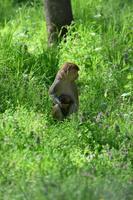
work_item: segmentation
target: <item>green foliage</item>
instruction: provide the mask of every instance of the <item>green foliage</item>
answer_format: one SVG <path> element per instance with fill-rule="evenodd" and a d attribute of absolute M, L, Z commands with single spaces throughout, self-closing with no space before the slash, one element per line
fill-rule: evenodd
<path fill-rule="evenodd" d="M 68 30 L 67 38 L 56 47 L 47 48 L 47 39 L 43 11 L 42 1 L 9 1 L 7 0 L 0 4 L 0 12 L 3 13 L 0 22 L 0 137 L 0 199 L 20 200 L 22 199 L 33 200 L 70 200 L 133 200 L 133 188 L 132 184 L 133 178 L 133 128 L 132 124 L 133 114 L 133 89 L 132 46 L 133 42 L 131 25 L 133 20 L 132 11 L 133 7 L 130 1 L 126 0 L 88 0 L 72 0 L 73 10 L 75 20 Z M 52 118 L 50 113 L 51 103 L 48 96 L 48 87 L 52 82 L 59 66 L 66 61 L 71 61 L 77 64 L 80 68 L 80 74 L 78 82 L 80 93 L 80 106 L 79 113 L 74 115 L 62 122 L 55 122 Z"/>
<path fill-rule="evenodd" d="M 4 1 L 0 1 L 0 25 L 4 24 L 4 23 L 10 19 L 13 14 L 14 14 L 15 10 L 13 6 L 13 0 L 2 0 Z"/>

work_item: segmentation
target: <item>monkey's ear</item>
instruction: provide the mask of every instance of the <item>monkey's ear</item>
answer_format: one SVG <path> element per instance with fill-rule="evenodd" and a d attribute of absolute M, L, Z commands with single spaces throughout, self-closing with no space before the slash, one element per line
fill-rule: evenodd
<path fill-rule="evenodd" d="M 58 80 L 58 81 L 62 79 L 63 77 L 64 72 L 61 70 L 59 70 L 56 76 L 56 77 Z"/>
<path fill-rule="evenodd" d="M 63 70 L 66 74 L 68 71 L 68 69 L 66 68 Z"/>

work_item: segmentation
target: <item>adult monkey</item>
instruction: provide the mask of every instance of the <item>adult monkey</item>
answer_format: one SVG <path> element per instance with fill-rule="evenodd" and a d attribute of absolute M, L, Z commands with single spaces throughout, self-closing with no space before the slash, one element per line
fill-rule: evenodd
<path fill-rule="evenodd" d="M 61 67 L 56 76 L 54 81 L 49 90 L 49 94 L 51 97 L 53 101 L 53 106 L 52 113 L 54 118 L 58 120 L 62 120 L 71 114 L 77 111 L 79 106 L 79 102 L 77 86 L 76 87 L 75 81 L 78 77 L 78 75 L 79 67 L 75 64 L 67 62 Z"/>

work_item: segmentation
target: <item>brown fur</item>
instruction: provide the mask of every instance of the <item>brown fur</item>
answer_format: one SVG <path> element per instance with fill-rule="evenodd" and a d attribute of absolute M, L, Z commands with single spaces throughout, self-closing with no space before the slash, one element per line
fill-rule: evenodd
<path fill-rule="evenodd" d="M 54 81 L 49 90 L 49 93 L 51 97 L 53 100 L 53 105 L 52 114 L 54 118 L 58 120 L 62 120 L 64 119 L 71 114 L 76 112 L 78 111 L 79 103 L 78 94 L 78 90 L 75 81 L 78 77 L 78 75 L 79 67 L 75 64 L 67 62 L 66 62 L 57 73 L 57 74 Z"/>
<path fill-rule="evenodd" d="M 65 73 L 66 73 L 71 70 L 75 69 L 75 70 L 79 71 L 79 68 L 76 64 L 67 62 L 65 63 L 64 63 L 59 71 L 58 70 L 57 77 L 58 79 L 62 79 L 65 71 Z"/>
<path fill-rule="evenodd" d="M 69 111 L 69 109 L 71 105 L 73 102 L 70 96 L 63 94 L 59 97 L 59 99 L 61 103 L 61 110 L 64 116 L 68 116 L 67 115 Z"/>
<path fill-rule="evenodd" d="M 75 70 L 79 71 L 79 68 L 76 64 L 67 62 L 61 67 L 61 70 L 64 70 L 65 72 L 71 69 L 75 69 Z"/>

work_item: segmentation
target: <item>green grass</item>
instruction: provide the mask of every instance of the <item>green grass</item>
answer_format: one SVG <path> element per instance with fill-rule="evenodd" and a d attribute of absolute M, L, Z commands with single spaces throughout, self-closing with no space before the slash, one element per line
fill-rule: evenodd
<path fill-rule="evenodd" d="M 72 0 L 73 10 L 75 21 L 69 29 L 66 42 L 62 41 L 57 47 L 47 49 L 47 38 L 42 1 L 15 1 L 4 0 L 0 5 L 0 12 L 2 17 L 0 19 L 0 200 L 68 200 L 133 200 L 133 102 L 133 67 L 132 57 L 133 36 L 132 25 L 133 21 L 132 12 L 133 9 L 132 2 L 128 0 L 92 0 Z M 80 93 L 80 107 L 78 115 L 75 114 L 63 122 L 54 122 L 51 116 L 51 102 L 48 96 L 48 89 L 53 80 L 56 73 L 61 64 L 67 61 L 72 61 L 79 65 L 80 69 L 80 76 L 77 82 Z"/>

